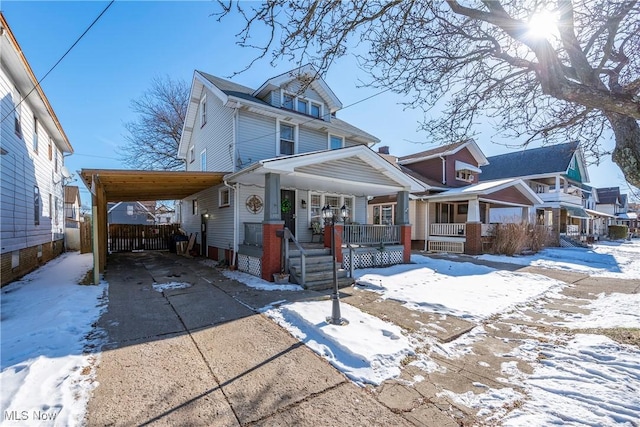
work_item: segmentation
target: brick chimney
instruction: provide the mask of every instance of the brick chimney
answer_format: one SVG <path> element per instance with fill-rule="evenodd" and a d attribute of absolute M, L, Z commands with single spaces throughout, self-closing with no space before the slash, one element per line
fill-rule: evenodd
<path fill-rule="evenodd" d="M 389 155 L 389 146 L 382 146 L 378 148 L 378 153 L 381 154 L 385 154 Z"/>

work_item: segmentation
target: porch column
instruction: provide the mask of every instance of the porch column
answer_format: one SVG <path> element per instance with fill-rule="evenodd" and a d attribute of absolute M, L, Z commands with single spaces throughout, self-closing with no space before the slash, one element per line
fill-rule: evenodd
<path fill-rule="evenodd" d="M 552 241 L 555 246 L 560 246 L 560 241 L 561 219 L 561 208 L 552 208 Z"/>
<path fill-rule="evenodd" d="M 465 242 L 464 250 L 465 254 L 476 255 L 482 253 L 482 225 L 480 221 L 480 206 L 478 198 L 469 200 L 468 205 L 468 212 L 467 216 Z"/>
<path fill-rule="evenodd" d="M 342 264 L 343 258 L 342 249 L 342 238 L 344 230 L 344 223 L 335 223 L 335 233 L 336 261 Z M 325 248 L 331 248 L 331 235 L 332 229 L 331 225 L 325 225 L 323 232 L 323 242 Z"/>
<path fill-rule="evenodd" d="M 530 222 L 530 208 L 529 206 L 526 206 L 522 207 L 522 218 L 523 222 L 528 223 Z"/>
<path fill-rule="evenodd" d="M 277 236 L 276 232 L 284 228 L 284 221 L 281 220 L 280 205 L 280 175 L 269 173 L 265 175 L 265 193 L 264 216 L 262 225 L 263 231 L 263 248 L 261 264 L 261 278 L 268 281 L 273 281 L 273 273 L 279 273 L 281 268 L 282 246 L 282 238 Z"/>
<path fill-rule="evenodd" d="M 409 216 L 409 191 L 399 191 L 397 194 L 397 199 L 395 217 L 395 225 L 400 225 L 400 243 L 404 246 L 403 251 L 403 263 L 409 263 L 410 261 L 412 241 L 411 236 L 411 226 Z"/>

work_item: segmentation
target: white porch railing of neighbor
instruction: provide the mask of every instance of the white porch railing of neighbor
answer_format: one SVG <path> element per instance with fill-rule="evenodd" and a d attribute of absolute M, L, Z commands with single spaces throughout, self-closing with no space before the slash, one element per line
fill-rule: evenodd
<path fill-rule="evenodd" d="M 344 227 L 343 238 L 343 242 L 348 244 L 363 245 L 379 245 L 396 244 L 400 243 L 400 225 L 385 225 L 363 224 L 345 224 Z"/>
<path fill-rule="evenodd" d="M 435 223 L 430 225 L 430 235 L 435 236 L 466 236 L 466 224 L 462 223 Z"/>
<path fill-rule="evenodd" d="M 570 236 L 576 236 L 580 234 L 580 227 L 577 225 L 567 225 L 566 228 L 566 234 Z"/>

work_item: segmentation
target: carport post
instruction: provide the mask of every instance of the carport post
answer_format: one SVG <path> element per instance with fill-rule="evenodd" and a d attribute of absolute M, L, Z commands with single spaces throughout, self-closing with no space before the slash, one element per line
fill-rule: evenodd
<path fill-rule="evenodd" d="M 91 192 L 92 194 L 92 238 L 93 260 L 93 284 L 97 286 L 100 282 L 99 265 L 99 231 L 97 223 L 98 215 L 98 210 L 96 192 L 96 183 L 97 177 L 94 175 L 92 178 Z"/>

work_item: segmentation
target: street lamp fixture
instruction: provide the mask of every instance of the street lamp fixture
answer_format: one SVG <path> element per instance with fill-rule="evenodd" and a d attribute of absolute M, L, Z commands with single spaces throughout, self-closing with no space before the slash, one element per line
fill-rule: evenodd
<path fill-rule="evenodd" d="M 346 325 L 348 322 L 344 319 L 341 316 L 339 297 L 339 293 L 337 275 L 337 263 L 335 241 L 335 216 L 330 205 L 327 205 L 322 208 L 322 216 L 326 226 L 330 226 L 331 240 L 332 263 L 333 277 L 333 292 L 331 296 L 332 304 L 332 315 L 326 319 L 328 323 L 335 325 Z M 346 216 L 347 210 L 344 205 L 341 209 L 341 215 L 344 219 Z"/>

